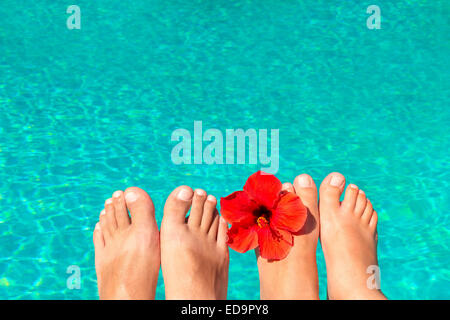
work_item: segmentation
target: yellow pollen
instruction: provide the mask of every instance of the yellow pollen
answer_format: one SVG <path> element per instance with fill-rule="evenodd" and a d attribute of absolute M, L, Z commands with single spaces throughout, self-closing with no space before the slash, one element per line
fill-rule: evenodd
<path fill-rule="evenodd" d="M 263 217 L 259 217 L 257 220 L 257 225 L 258 223 L 259 228 L 261 228 L 265 227 L 268 223 L 267 219 Z"/>

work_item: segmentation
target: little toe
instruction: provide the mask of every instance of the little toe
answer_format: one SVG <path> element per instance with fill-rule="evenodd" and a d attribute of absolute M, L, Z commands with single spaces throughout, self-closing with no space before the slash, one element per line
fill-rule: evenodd
<path fill-rule="evenodd" d="M 105 244 L 105 242 L 103 234 L 101 230 L 100 223 L 98 222 L 95 227 L 93 234 L 93 241 L 95 249 L 95 253 L 97 254 L 101 252 L 104 248 Z"/>
<path fill-rule="evenodd" d="M 372 216 L 369 223 L 369 226 L 373 232 L 375 232 L 377 228 L 378 216 L 377 212 L 375 211 L 373 211 Z"/>
<path fill-rule="evenodd" d="M 218 246 L 224 249 L 224 250 L 228 250 L 228 244 L 227 246 L 228 237 L 227 232 L 228 234 L 228 225 L 226 221 L 223 217 L 220 217 L 219 220 L 219 224 L 217 236 L 217 242 Z"/>

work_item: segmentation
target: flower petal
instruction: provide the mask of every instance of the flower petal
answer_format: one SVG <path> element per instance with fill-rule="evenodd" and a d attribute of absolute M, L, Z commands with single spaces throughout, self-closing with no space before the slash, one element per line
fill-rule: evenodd
<path fill-rule="evenodd" d="M 221 210 L 221 215 L 227 222 L 231 224 L 241 222 L 249 223 L 254 220 L 253 211 L 257 208 L 257 204 L 249 198 L 246 192 L 242 191 L 237 191 L 224 198 L 221 198 L 220 202 Z"/>
<path fill-rule="evenodd" d="M 292 232 L 298 232 L 304 225 L 306 221 L 307 217 L 307 209 L 304 205 L 299 197 L 295 193 L 289 192 L 282 192 L 278 202 L 271 218 L 271 224 L 274 228 L 279 229 L 283 229 Z"/>
<path fill-rule="evenodd" d="M 256 248 L 258 245 L 258 234 L 256 230 L 258 228 L 253 226 L 248 228 L 244 228 L 238 224 L 234 224 L 228 231 L 228 239 L 227 243 L 229 247 L 238 252 L 243 253 L 249 250 Z"/>
<path fill-rule="evenodd" d="M 250 197 L 260 204 L 265 206 L 270 209 L 273 208 L 274 203 L 278 199 L 278 195 L 282 188 L 282 184 L 278 178 L 273 175 L 258 171 L 250 176 L 246 182 L 244 186 L 244 191 L 248 193 Z"/>
<path fill-rule="evenodd" d="M 261 257 L 270 260 L 280 260 L 285 258 L 289 254 L 290 250 L 293 245 L 293 238 L 292 234 L 287 231 L 283 230 L 279 230 L 273 229 L 269 227 L 265 227 L 258 230 L 258 237 L 259 249 Z"/>

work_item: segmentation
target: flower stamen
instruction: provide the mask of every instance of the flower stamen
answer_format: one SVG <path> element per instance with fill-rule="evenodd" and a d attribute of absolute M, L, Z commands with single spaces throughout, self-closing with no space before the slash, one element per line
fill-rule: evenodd
<path fill-rule="evenodd" d="M 260 227 L 258 228 L 262 228 L 268 225 L 268 222 L 266 218 L 261 216 L 261 218 L 260 216 L 257 220 L 257 225 Z"/>

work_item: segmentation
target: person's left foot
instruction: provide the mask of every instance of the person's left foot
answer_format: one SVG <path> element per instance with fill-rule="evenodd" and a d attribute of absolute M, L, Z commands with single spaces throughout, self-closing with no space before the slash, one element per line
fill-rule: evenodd
<path fill-rule="evenodd" d="M 316 252 L 319 234 L 319 214 L 318 205 L 317 188 L 312 178 L 306 174 L 302 174 L 295 178 L 294 185 L 287 183 L 283 184 L 283 189 L 297 194 L 308 210 L 308 216 L 305 225 L 298 234 L 294 236 L 294 245 L 286 258 L 278 261 L 269 261 L 260 257 L 256 248 L 257 261 L 260 277 L 260 295 L 261 299 L 293 299 L 310 300 L 319 299 L 318 275 L 316 261 Z"/>
<path fill-rule="evenodd" d="M 93 238 L 95 249 L 95 262 L 98 281 L 99 296 L 101 300 L 122 299 L 147 300 L 154 299 L 160 265 L 159 233 L 154 214 L 154 206 L 151 199 L 147 193 L 141 189 L 132 186 L 124 192 L 116 191 L 111 199 L 106 200 L 105 209 L 101 212 L 99 221 L 95 228 Z M 128 214 L 130 210 L 131 220 Z"/>

